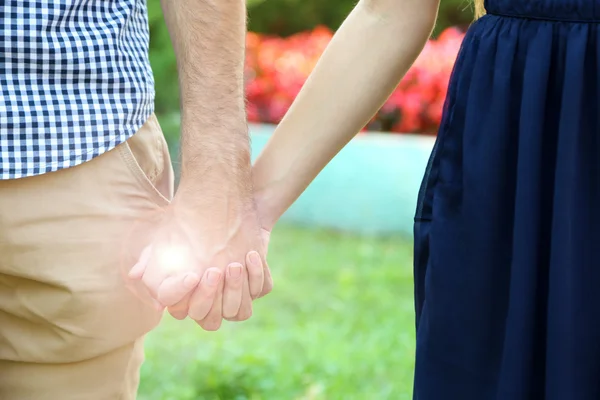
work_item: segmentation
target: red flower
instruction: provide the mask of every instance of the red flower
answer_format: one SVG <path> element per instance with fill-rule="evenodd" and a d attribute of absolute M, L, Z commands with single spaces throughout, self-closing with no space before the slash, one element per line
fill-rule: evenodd
<path fill-rule="evenodd" d="M 278 123 L 287 111 L 333 36 L 333 32 L 326 27 L 320 26 L 309 32 L 301 32 L 285 39 L 249 32 L 247 37 L 246 66 L 245 72 L 248 115 L 248 119 L 253 122 Z M 368 126 L 375 128 L 385 126 L 395 132 L 428 132 L 435 131 L 441 122 L 444 101 L 447 93 L 447 86 L 456 56 L 464 35 L 459 29 L 448 28 L 437 39 L 428 41 L 412 68 L 408 71 L 398 86 Z"/>

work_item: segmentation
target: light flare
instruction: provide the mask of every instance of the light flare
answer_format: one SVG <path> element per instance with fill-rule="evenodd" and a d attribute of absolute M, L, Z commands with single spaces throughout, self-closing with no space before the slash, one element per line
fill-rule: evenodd
<path fill-rule="evenodd" d="M 191 257 L 188 250 L 185 246 L 175 245 L 170 245 L 158 249 L 155 254 L 157 263 L 159 267 L 164 269 L 169 275 L 189 271 L 191 263 Z"/>

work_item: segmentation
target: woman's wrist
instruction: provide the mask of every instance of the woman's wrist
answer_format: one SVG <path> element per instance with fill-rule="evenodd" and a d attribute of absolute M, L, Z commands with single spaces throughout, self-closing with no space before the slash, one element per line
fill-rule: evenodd
<path fill-rule="evenodd" d="M 262 228 L 270 232 L 280 217 L 282 213 L 276 197 L 274 191 L 269 190 L 269 188 L 255 188 L 254 193 L 254 202 L 261 225 Z"/>

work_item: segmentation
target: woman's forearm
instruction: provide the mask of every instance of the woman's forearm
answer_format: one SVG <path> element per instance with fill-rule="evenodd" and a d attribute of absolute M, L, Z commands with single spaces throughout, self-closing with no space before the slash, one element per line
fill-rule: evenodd
<path fill-rule="evenodd" d="M 338 30 L 288 112 L 285 116 L 256 162 L 253 171 L 253 182 L 256 201 L 265 226 L 269 229 L 324 167 L 372 117 L 387 99 L 419 54 L 430 35 L 437 13 L 438 0 L 362 0 Z"/>

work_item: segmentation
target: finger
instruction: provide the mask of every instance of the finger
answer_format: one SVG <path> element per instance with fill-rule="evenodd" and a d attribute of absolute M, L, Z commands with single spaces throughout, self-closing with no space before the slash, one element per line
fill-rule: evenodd
<path fill-rule="evenodd" d="M 263 266 L 261 258 L 257 251 L 252 251 L 247 254 L 246 259 L 246 264 L 248 269 L 249 283 L 249 288 L 251 297 L 254 298 L 258 297 L 262 291 L 264 279 Z"/>
<path fill-rule="evenodd" d="M 142 282 L 147 286 L 152 296 L 159 301 L 159 291 L 161 291 L 160 296 L 166 301 L 166 305 L 174 305 L 199 283 L 199 275 L 191 271 L 194 270 L 192 261 L 188 247 L 168 243 L 157 246 L 153 246 L 152 252 L 145 272 L 142 278 Z"/>
<path fill-rule="evenodd" d="M 151 302 L 154 309 L 158 311 L 163 311 L 165 307 L 155 299 L 151 288 L 147 287 L 143 280 L 146 275 L 147 268 L 149 264 L 151 259 L 152 251 L 151 246 L 146 246 L 142 251 L 139 257 L 137 262 L 128 273 L 128 277 L 133 280 L 141 280 L 145 287 L 140 288 L 144 294 L 144 296 Z"/>
<path fill-rule="evenodd" d="M 146 246 L 143 250 L 137 262 L 128 273 L 128 277 L 131 279 L 137 280 L 141 279 L 145 271 L 151 256 L 151 246 Z"/>
<path fill-rule="evenodd" d="M 242 292 L 245 281 L 247 284 L 247 274 L 243 267 L 240 263 L 233 263 L 228 266 L 225 279 L 223 294 L 223 318 L 233 318 L 238 314 L 242 300 Z"/>
<path fill-rule="evenodd" d="M 147 247 L 142 253 L 139 264 L 143 264 L 145 268 L 141 277 L 141 281 L 155 306 L 159 310 L 163 310 L 164 306 L 157 301 L 158 290 L 160 285 L 168 276 L 162 268 L 157 263 L 156 257 L 154 257 L 154 251 L 151 247 Z"/>
<path fill-rule="evenodd" d="M 143 299 L 149 301 L 155 310 L 160 312 L 164 311 L 165 307 L 154 298 L 150 291 L 147 287 L 142 287 L 144 288 L 141 288 L 143 295 Z"/>
<path fill-rule="evenodd" d="M 205 272 L 197 288 L 192 295 L 190 300 L 189 315 L 191 318 L 197 321 L 202 320 L 207 316 L 217 298 L 217 292 L 220 288 L 222 293 L 222 288 L 221 284 L 222 280 L 222 272 L 216 268 L 208 268 Z M 223 296 L 219 295 L 218 298 L 220 303 Z M 219 311 L 222 309 L 219 303 Z"/>
<path fill-rule="evenodd" d="M 151 259 L 141 279 L 141 281 L 145 286 L 153 299 L 157 300 L 158 290 L 163 281 L 167 278 L 167 275 L 162 271 L 156 267 L 154 259 Z"/>
<path fill-rule="evenodd" d="M 250 294 L 249 285 L 249 281 L 244 281 L 244 286 L 243 286 L 241 303 L 239 311 L 235 317 L 229 319 L 227 320 L 234 321 L 243 321 L 249 319 L 252 315 L 252 302 L 253 300 Z"/>
<path fill-rule="evenodd" d="M 264 268 L 264 282 L 262 290 L 258 298 L 262 297 L 270 293 L 273 289 L 273 281 L 270 269 L 267 263 L 265 261 Z"/>
<path fill-rule="evenodd" d="M 191 272 L 166 278 L 159 286 L 157 294 L 157 300 L 162 304 L 166 306 L 172 306 L 179 302 L 189 293 L 196 288 L 200 281 L 200 277 L 196 273 Z"/>
<path fill-rule="evenodd" d="M 190 292 L 179 302 L 174 305 L 167 308 L 168 312 L 172 316 L 176 319 L 181 320 L 185 319 L 188 315 L 190 300 L 194 292 Z"/>
<path fill-rule="evenodd" d="M 213 304 L 205 318 L 196 321 L 204 330 L 211 331 L 215 331 L 219 329 L 221 325 L 223 316 L 222 315 L 222 310 L 223 292 L 224 282 L 222 279 L 217 289 Z"/>

